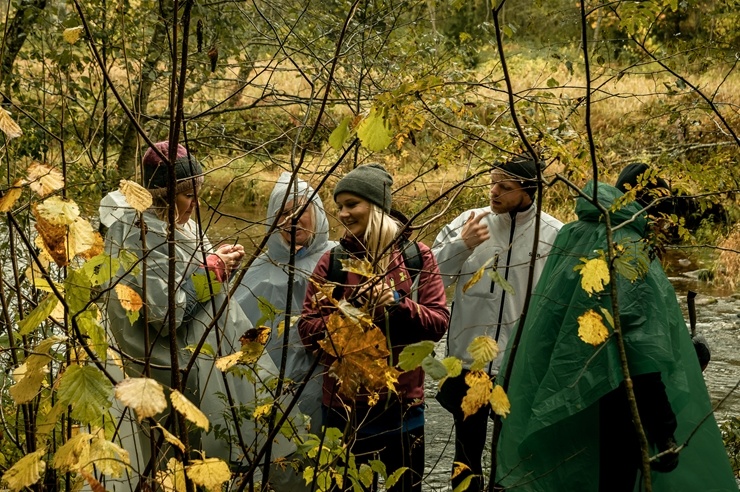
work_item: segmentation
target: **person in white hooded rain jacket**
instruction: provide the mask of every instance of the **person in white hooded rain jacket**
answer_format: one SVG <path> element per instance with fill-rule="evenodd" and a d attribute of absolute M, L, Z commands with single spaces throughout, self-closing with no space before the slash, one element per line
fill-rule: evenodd
<path fill-rule="evenodd" d="M 536 162 L 528 158 L 516 157 L 494 167 L 491 175 L 490 206 L 466 211 L 451 222 L 437 236 L 432 249 L 437 259 L 445 287 L 456 284 L 447 343 L 448 355 L 462 359 L 463 371 L 460 376 L 446 380 L 440 388 L 437 399 L 443 407 L 452 413 L 455 423 L 455 451 L 454 462 L 465 466 L 455 465 L 452 481 L 453 488 L 470 479 L 468 491 L 483 490 L 482 466 L 481 461 L 486 438 L 490 405 L 485 406 L 466 419 L 460 407 L 468 388 L 464 379 L 474 359 L 467 349 L 473 340 L 483 335 L 497 340 L 500 355 L 485 368 L 492 378 L 497 374 L 509 339 L 522 313 L 529 272 L 535 229 L 539 227 L 539 242 L 536 252 L 534 279 L 536 283 L 544 266 L 547 255 L 562 223 L 546 213 L 542 213 L 537 223 L 534 196 L 536 189 Z M 466 289 L 466 285 L 484 265 L 487 274 Z M 510 285 L 514 292 L 507 292 L 505 283 Z"/>
<path fill-rule="evenodd" d="M 265 223 L 267 231 L 277 219 L 278 225 L 267 241 L 267 251 L 262 253 L 248 269 L 234 295 L 234 299 L 238 302 L 252 323 L 266 325 L 273 329 L 266 347 L 276 366 L 280 368 L 285 337 L 277 327 L 285 318 L 290 274 L 293 270 L 290 317 L 300 316 L 308 281 L 318 261 L 324 253 L 338 243 L 328 240 L 329 226 L 321 199 L 305 181 L 296 177 L 291 184 L 291 173 L 283 172 L 279 178 L 270 195 Z M 306 377 L 315 357 L 305 349 L 294 326 L 289 327 L 285 377 L 299 384 Z M 310 417 L 311 430 L 316 433 L 321 430 L 321 400 L 322 376 L 320 367 L 314 371 L 301 395 L 300 410 Z M 302 215 L 298 217 L 294 235 L 295 252 L 293 265 L 291 265 L 291 222 L 294 213 L 298 213 L 308 200 L 312 200 Z M 270 319 L 264 314 L 273 307 L 278 313 Z"/>
<path fill-rule="evenodd" d="M 182 386 L 182 393 L 206 415 L 210 423 L 208 433 L 190 425 L 189 442 L 193 457 L 200 457 L 201 450 L 207 457 L 219 458 L 234 466 L 245 465 L 244 447 L 249 455 L 258 451 L 266 441 L 267 425 L 241 417 L 236 426 L 227 399 L 231 397 L 231 404 L 254 408 L 270 396 L 263 383 L 277 375 L 277 369 L 265 352 L 255 365 L 256 377 L 250 382 L 228 373 L 224 376 L 215 366 L 216 357 L 232 354 L 241 350 L 240 336 L 252 326 L 239 305 L 227 299 L 229 274 L 241 263 L 244 252 L 240 245 L 223 245 L 213 252 L 211 245 L 192 219 L 198 189 L 203 180 L 201 164 L 183 147 L 178 145 L 175 167 L 175 267 L 174 312 L 169 310 L 168 278 L 171 264 L 168 243 L 167 195 L 168 165 L 150 148 L 144 156 L 144 184 L 152 194 L 153 206 L 141 214 L 129 205 L 120 190 L 104 196 L 100 206 L 101 223 L 108 227 L 105 239 L 105 253 L 121 262 L 107 287 L 106 322 L 115 350 L 119 352 L 126 377 L 141 377 L 147 374 L 168 389 L 172 384 L 172 367 L 169 318 L 175 316 L 177 361 L 181 372 L 192 358 L 192 348 L 204 340 L 216 355 L 202 349 Z M 154 440 L 158 433 L 129 417 L 120 429 L 121 440 L 133 459 L 127 483 L 112 488 L 119 490 L 133 489 L 150 461 L 150 434 Z M 130 288 L 140 296 L 144 304 L 137 317 L 127 310 L 119 295 L 125 295 L 121 285 Z M 211 274 L 222 285 L 210 299 L 198 298 L 195 284 L 206 285 L 205 279 Z M 271 458 L 286 456 L 295 450 L 295 445 L 279 435 L 273 444 Z M 168 156 L 168 142 L 159 142 L 156 146 L 164 156 Z M 166 468 L 167 454 L 158 456 L 160 470 Z M 154 417 L 163 425 L 169 412 L 165 411 Z M 117 418 L 126 418 L 126 412 L 112 412 Z M 223 306 L 223 313 L 214 320 Z"/>

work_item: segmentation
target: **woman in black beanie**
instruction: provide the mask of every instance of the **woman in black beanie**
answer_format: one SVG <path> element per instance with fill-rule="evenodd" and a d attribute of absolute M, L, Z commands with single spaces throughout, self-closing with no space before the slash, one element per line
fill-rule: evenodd
<path fill-rule="evenodd" d="M 346 230 L 338 248 L 325 253 L 319 261 L 312 276 L 316 283 L 308 286 L 299 328 L 302 340 L 310 350 L 320 349 L 319 341 L 325 338 L 331 341 L 333 332 L 327 332 L 327 323 L 335 304 L 321 294 L 316 284 L 337 284 L 332 295 L 335 299 L 348 301 L 369 314 L 374 324 L 384 333 L 391 360 L 397 363 L 399 354 L 407 345 L 426 340 L 439 341 L 447 328 L 449 317 L 443 285 L 436 262 L 429 248 L 419 242 L 418 249 L 406 247 L 405 240 L 399 237 L 400 225 L 391 216 L 391 187 L 394 180 L 382 165 L 373 163 L 357 167 L 339 181 L 334 191 L 334 198 L 339 210 L 338 218 Z M 349 397 L 346 386 L 351 382 L 338 380 L 333 358 L 325 354 L 324 363 L 329 369 L 324 378 L 322 402 L 325 414 L 325 426 L 345 430 L 344 440 L 350 444 L 358 466 L 373 459 L 381 460 L 389 474 L 402 467 L 408 467 L 394 487 L 387 488 L 393 491 L 421 491 L 424 468 L 424 371 L 420 368 L 400 373 L 391 393 L 386 389 L 373 391 L 361 386 Z M 338 280 L 332 272 L 335 254 L 365 260 L 373 265 L 373 276 L 367 277 L 354 272 L 340 272 L 344 278 Z M 412 261 L 404 251 L 415 250 L 414 256 L 422 258 L 418 268 L 410 268 Z"/>

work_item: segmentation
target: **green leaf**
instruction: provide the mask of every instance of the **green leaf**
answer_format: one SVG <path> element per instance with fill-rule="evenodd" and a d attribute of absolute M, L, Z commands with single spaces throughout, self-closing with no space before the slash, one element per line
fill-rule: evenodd
<path fill-rule="evenodd" d="M 28 335 L 30 333 L 40 325 L 49 316 L 56 306 L 59 301 L 57 297 L 53 294 L 50 294 L 45 298 L 22 320 L 18 322 L 20 336 Z"/>
<path fill-rule="evenodd" d="M 441 362 L 445 367 L 447 371 L 447 377 L 456 377 L 460 375 L 462 371 L 462 361 L 456 357 L 452 356 L 447 356 L 449 357 L 444 358 Z"/>
<path fill-rule="evenodd" d="M 91 315 L 91 313 L 86 313 L 76 318 L 81 334 L 88 336 L 90 340 L 89 346 L 100 356 L 105 356 L 108 347 L 105 329 L 95 316 Z"/>
<path fill-rule="evenodd" d="M 612 315 L 610 311 L 604 307 L 600 307 L 600 309 L 610 328 L 614 329 L 614 320 Z"/>
<path fill-rule="evenodd" d="M 140 316 L 140 311 L 130 311 L 126 310 L 126 316 L 129 321 L 132 325 L 136 323 Z"/>
<path fill-rule="evenodd" d="M 400 467 L 391 474 L 385 481 L 385 488 L 388 489 L 394 486 L 400 478 L 403 473 L 409 469 L 408 467 Z"/>
<path fill-rule="evenodd" d="M 369 150 L 375 152 L 381 151 L 388 147 L 392 141 L 390 129 L 382 113 L 375 108 L 373 108 L 368 116 L 359 124 L 357 132 L 358 137 L 362 145 Z"/>
<path fill-rule="evenodd" d="M 488 271 L 489 277 L 505 291 L 510 295 L 516 295 L 515 291 L 513 287 L 498 271 L 493 269 Z"/>
<path fill-rule="evenodd" d="M 91 281 L 87 275 L 78 270 L 68 269 L 67 276 L 65 283 L 65 299 L 69 308 L 69 315 L 73 316 L 83 311 L 88 307 L 92 286 Z"/>
<path fill-rule="evenodd" d="M 617 254 L 614 259 L 614 267 L 617 273 L 631 282 L 643 277 L 647 274 L 650 266 L 650 261 L 648 249 L 646 244 L 641 242 L 624 245 L 617 245 Z"/>
<path fill-rule="evenodd" d="M 139 259 L 135 254 L 129 251 L 125 250 L 120 250 L 118 253 L 118 260 L 120 264 L 124 271 L 131 269 L 130 274 L 133 276 L 137 276 L 140 270 L 140 266 L 138 265 Z"/>
<path fill-rule="evenodd" d="M 378 474 L 385 479 L 387 476 L 386 466 L 382 461 L 378 460 L 371 460 L 368 462 L 373 472 Z"/>
<path fill-rule="evenodd" d="M 404 371 L 409 371 L 420 366 L 426 357 L 434 351 L 434 342 L 430 341 L 423 341 L 413 344 L 407 345 L 403 350 L 399 356 L 399 361 L 398 366 Z"/>
<path fill-rule="evenodd" d="M 453 492 L 462 492 L 466 491 L 469 487 L 472 480 L 477 475 L 470 474 L 456 487 L 454 488 Z"/>
<path fill-rule="evenodd" d="M 441 379 L 447 376 L 448 372 L 446 366 L 442 362 L 431 356 L 426 356 L 421 365 L 426 374 L 430 377 L 435 380 Z"/>
<path fill-rule="evenodd" d="M 331 134 L 329 138 L 329 143 L 331 147 L 338 151 L 342 148 L 347 139 L 350 134 L 349 128 L 349 124 L 353 118 L 350 117 L 345 117 Z"/>
<path fill-rule="evenodd" d="M 7 483 L 10 490 L 16 492 L 37 483 L 46 470 L 46 463 L 42 459 L 46 453 L 46 449 L 42 449 L 28 454 L 19 460 L 9 469 L 2 475 L 2 481 Z"/>
<path fill-rule="evenodd" d="M 552 88 L 559 87 L 559 82 L 555 79 L 551 77 L 551 78 L 548 79 L 546 83 L 547 87 Z"/>
<path fill-rule="evenodd" d="M 257 296 L 258 307 L 260 312 L 261 316 L 254 325 L 256 326 L 260 326 L 264 325 L 265 321 L 270 321 L 270 325 L 274 324 L 275 318 L 284 311 L 275 307 L 269 300 L 262 296 Z"/>
<path fill-rule="evenodd" d="M 72 407 L 72 417 L 85 424 L 95 421 L 111 406 L 111 398 L 113 394 L 113 387 L 111 382 L 105 377 L 101 371 L 92 366 L 85 366 L 71 365 L 62 376 L 59 386 L 58 395 L 60 399 Z"/>
<path fill-rule="evenodd" d="M 371 467 L 367 464 L 363 463 L 360 467 L 359 472 L 359 478 L 361 482 L 366 488 L 370 487 L 373 481 L 373 471 Z"/>
<path fill-rule="evenodd" d="M 214 296 L 220 293 L 222 286 L 220 282 L 218 282 L 215 272 L 209 271 L 207 275 L 199 273 L 193 274 L 192 277 L 197 300 L 202 303 L 207 301 L 212 297 L 211 288 Z"/>
<path fill-rule="evenodd" d="M 100 286 L 110 281 L 113 276 L 118 270 L 121 262 L 115 258 L 111 258 L 108 254 L 102 253 L 92 258 L 86 262 L 80 270 L 89 278 L 93 286 Z"/>

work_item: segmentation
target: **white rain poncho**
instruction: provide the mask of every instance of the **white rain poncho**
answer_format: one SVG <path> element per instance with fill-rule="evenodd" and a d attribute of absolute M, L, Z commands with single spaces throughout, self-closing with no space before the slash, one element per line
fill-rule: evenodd
<path fill-rule="evenodd" d="M 101 223 L 110 227 L 106 235 L 105 252 L 115 259 L 123 251 L 136 255 L 139 260 L 136 270 L 126 273 L 122 267 L 114 274 L 110 287 L 119 284 L 129 286 L 143 298 L 145 304 L 137 320 L 132 324 L 113 287 L 108 291 L 106 304 L 107 326 L 116 346 L 122 353 L 122 359 L 127 377 L 141 376 L 146 352 L 145 331 L 149 337 L 151 376 L 166 387 L 171 386 L 171 359 L 167 317 L 174 315 L 177 328 L 178 367 L 185 368 L 192 355 L 191 348 L 197 345 L 206 332 L 205 342 L 218 357 L 240 351 L 239 337 L 253 326 L 236 303 L 227 300 L 228 287 L 224 284 L 212 299 L 201 303 L 195 297 L 193 275 L 205 275 L 204 256 L 211 248 L 206 238 L 199 240 L 195 223 L 191 221 L 177 229 L 175 236 L 175 271 L 174 314 L 168 311 L 168 273 L 170 266 L 167 239 L 168 224 L 149 212 L 141 214 L 141 220 L 119 192 L 112 192 L 101 201 Z M 210 420 L 210 431 L 190 433 L 192 448 L 202 450 L 209 457 L 217 457 L 232 463 L 245 463 L 226 398 L 230 395 L 234 403 L 253 409 L 270 397 L 263 384 L 278 373 L 267 353 L 263 353 L 250 377 L 238 378 L 230 373 L 225 377 L 214 365 L 215 357 L 202 350 L 184 385 L 184 393 Z M 259 450 L 265 441 L 268 426 L 243 417 L 240 428 L 243 441 L 251 454 Z M 272 458 L 285 456 L 295 451 L 295 445 L 279 435 L 273 445 Z M 139 467 L 148 461 L 149 445 L 142 439 L 143 446 L 137 450 Z M 223 308 L 223 312 L 211 328 L 213 317 Z M 142 222 L 145 226 L 145 246 L 142 246 Z M 225 434 L 217 437 L 214 428 Z M 138 466 L 133 453 L 132 466 Z"/>
<path fill-rule="evenodd" d="M 279 178 L 270 196 L 265 222 L 267 231 L 281 211 L 282 203 L 299 203 L 312 197 L 312 211 L 314 230 L 313 241 L 296 252 L 292 296 L 291 317 L 300 316 L 308 281 L 319 259 L 325 251 L 337 244 L 328 240 L 329 225 L 321 199 L 305 181 L 296 178 L 289 189 L 291 174 L 284 171 Z M 284 313 L 286 307 L 290 266 L 290 246 L 276 229 L 267 241 L 267 250 L 255 260 L 246 273 L 234 296 L 253 324 L 257 323 L 263 316 L 258 299 L 263 299 Z M 305 376 L 312 365 L 314 356 L 306 351 L 294 324 L 290 328 L 286 366 L 286 377 L 299 383 Z M 322 377 L 319 365 L 302 394 L 300 409 L 311 418 L 313 432 L 320 430 Z M 268 351 L 276 366 L 280 368 L 284 336 L 277 327 L 284 319 L 284 314 L 278 314 L 273 321 L 263 319 L 262 324 L 273 328 L 268 344 Z"/>

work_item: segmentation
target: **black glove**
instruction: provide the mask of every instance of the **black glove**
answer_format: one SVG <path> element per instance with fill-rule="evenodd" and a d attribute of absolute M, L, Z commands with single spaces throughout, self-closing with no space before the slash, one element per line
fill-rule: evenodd
<path fill-rule="evenodd" d="M 710 361 L 711 357 L 711 353 L 707 342 L 705 338 L 701 335 L 696 335 L 692 337 L 692 342 L 695 349 L 700 366 L 702 371 L 704 371 Z"/>
<path fill-rule="evenodd" d="M 673 471 L 678 466 L 679 456 L 679 452 L 670 452 L 665 454 L 651 462 L 651 469 L 657 472 L 666 473 Z M 662 452 L 672 448 L 676 448 L 676 440 L 672 437 L 659 447 L 659 451 Z"/>

